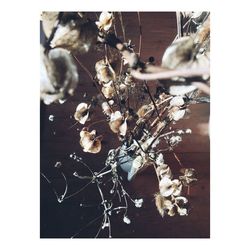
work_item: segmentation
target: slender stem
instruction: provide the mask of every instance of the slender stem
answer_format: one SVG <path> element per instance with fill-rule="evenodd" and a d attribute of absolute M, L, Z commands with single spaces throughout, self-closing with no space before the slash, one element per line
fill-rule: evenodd
<path fill-rule="evenodd" d="M 158 112 L 158 110 L 155 102 L 150 92 L 150 90 L 148 86 L 146 81 L 142 81 L 144 82 L 144 86 L 146 87 L 147 93 L 148 93 L 151 100 L 154 106 L 156 112 L 160 120 L 159 110 Z"/>
<path fill-rule="evenodd" d="M 123 21 L 122 13 L 120 12 L 118 12 L 119 17 L 121 25 L 123 36 L 124 42 L 126 42 L 126 38 L 125 29 Z"/>
<path fill-rule="evenodd" d="M 78 123 L 78 121 L 76 122 L 67 129 L 70 129 L 77 125 Z"/>
<path fill-rule="evenodd" d="M 102 119 L 104 120 L 99 120 L 90 124 L 87 128 L 87 130 L 92 126 L 97 124 L 100 123 L 107 121 L 106 119 Z"/>
<path fill-rule="evenodd" d="M 181 167 L 183 167 L 183 165 L 180 160 L 178 156 L 173 152 L 173 154 L 175 158 L 178 162 Z"/>
<path fill-rule="evenodd" d="M 160 181 L 160 179 L 157 173 L 157 171 L 155 162 L 153 162 L 154 169 L 158 180 L 159 183 Z"/>
<path fill-rule="evenodd" d="M 64 200 L 71 198 L 78 194 L 82 191 L 88 186 L 92 183 L 93 179 L 92 180 L 82 187 L 82 188 L 75 192 L 69 195 L 64 197 Z"/>
<path fill-rule="evenodd" d="M 60 202 L 62 202 L 63 201 L 66 194 L 68 190 L 68 183 L 66 177 L 62 171 L 61 173 L 65 181 L 65 190 L 63 194 L 60 198 Z"/>
<path fill-rule="evenodd" d="M 137 12 L 139 27 L 139 36 L 140 34 L 139 39 L 139 52 L 138 50 L 139 57 L 141 55 L 141 51 L 142 39 L 142 28 L 141 23 L 140 12 Z"/>
<path fill-rule="evenodd" d="M 51 181 L 42 173 L 41 174 L 45 179 L 51 187 L 53 192 L 54 192 L 55 195 L 58 201 L 59 197 L 59 196 L 56 190 L 52 185 Z"/>
<path fill-rule="evenodd" d="M 73 238 L 78 235 L 78 234 L 89 226 L 103 216 L 104 216 L 104 213 L 102 214 L 91 221 L 85 226 L 83 227 L 76 233 L 72 236 L 70 237 Z"/>
<path fill-rule="evenodd" d="M 117 38 L 117 32 L 116 25 L 116 21 L 115 12 L 113 12 L 114 22 L 114 27 L 113 25 L 114 29 L 114 32 Z"/>
<path fill-rule="evenodd" d="M 101 224 L 100 225 L 99 229 L 96 234 L 94 238 L 97 238 L 101 230 L 103 225 L 105 222 L 105 218 L 103 218 L 103 220 Z"/>

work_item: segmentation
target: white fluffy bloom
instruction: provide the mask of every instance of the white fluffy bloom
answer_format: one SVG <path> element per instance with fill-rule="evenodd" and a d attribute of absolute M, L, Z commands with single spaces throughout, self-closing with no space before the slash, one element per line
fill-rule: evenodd
<path fill-rule="evenodd" d="M 159 184 L 159 187 L 161 195 L 165 197 L 169 197 L 170 195 L 179 196 L 181 192 L 182 188 L 182 185 L 180 181 L 176 179 L 172 180 L 171 180 L 166 176 L 164 176 L 161 180 Z"/>
<path fill-rule="evenodd" d="M 131 220 L 126 216 L 124 216 L 123 219 L 124 223 L 129 224 L 131 223 Z"/>
<path fill-rule="evenodd" d="M 112 25 L 112 21 L 113 17 L 112 13 L 108 12 L 103 12 L 100 14 L 99 21 L 96 21 L 96 24 L 100 30 L 108 31 L 111 27 Z"/>
<path fill-rule="evenodd" d="M 143 201 L 142 197 L 141 199 L 136 199 L 134 200 L 135 204 L 135 206 L 139 208 L 142 207 Z"/>

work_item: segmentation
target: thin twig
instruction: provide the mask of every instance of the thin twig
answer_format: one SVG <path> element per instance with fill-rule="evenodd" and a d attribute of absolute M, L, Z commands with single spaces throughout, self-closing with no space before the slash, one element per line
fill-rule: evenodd
<path fill-rule="evenodd" d="M 142 41 L 142 28 L 141 23 L 140 12 L 137 12 L 139 27 L 139 52 L 138 50 L 139 57 L 141 55 L 141 51 Z"/>
<path fill-rule="evenodd" d="M 151 100 L 154 106 L 156 112 L 160 120 L 159 110 L 158 112 L 158 110 L 155 102 L 150 92 L 150 90 L 148 86 L 146 81 L 143 81 L 145 88 L 146 86 L 147 93 L 148 93 Z"/>
<path fill-rule="evenodd" d="M 123 35 L 124 42 L 126 42 L 126 38 L 125 29 L 123 21 L 122 13 L 120 12 L 118 12 L 118 14 L 120 21 Z"/>

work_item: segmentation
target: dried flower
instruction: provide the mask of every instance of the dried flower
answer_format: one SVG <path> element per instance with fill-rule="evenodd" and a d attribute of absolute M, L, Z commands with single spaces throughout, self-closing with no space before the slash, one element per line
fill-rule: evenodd
<path fill-rule="evenodd" d="M 195 169 L 191 168 L 182 168 L 180 172 L 184 174 L 181 176 L 179 176 L 179 178 L 185 187 L 186 186 L 187 186 L 196 181 L 197 181 L 196 174 L 196 173 Z"/>
<path fill-rule="evenodd" d="M 110 82 L 110 81 L 114 81 L 116 77 L 115 73 L 113 69 L 110 64 L 105 62 L 105 60 L 99 60 L 101 61 L 96 62 L 95 66 L 95 70 L 96 70 L 97 74 L 96 76 L 100 83 L 102 84 L 106 84 Z"/>
<path fill-rule="evenodd" d="M 170 216 L 174 216 L 175 214 L 175 209 L 174 209 L 175 207 L 171 200 L 165 199 L 164 202 L 164 208 L 169 211 L 168 212 L 167 214 Z"/>
<path fill-rule="evenodd" d="M 170 145 L 173 147 L 177 145 L 178 143 L 182 141 L 182 140 L 181 136 L 172 136 L 169 140 Z"/>
<path fill-rule="evenodd" d="M 131 223 L 131 219 L 130 221 L 129 217 L 125 216 L 123 218 L 124 223 L 129 224 Z"/>
<path fill-rule="evenodd" d="M 73 52 L 78 52 L 84 53 L 88 52 L 91 46 L 96 43 L 97 35 L 97 29 L 94 23 L 92 22 L 86 21 L 82 19 L 77 19 L 75 20 L 71 20 L 64 24 L 64 23 L 59 25 L 55 33 L 50 45 L 52 48 L 61 47 Z"/>
<path fill-rule="evenodd" d="M 74 115 L 75 120 L 80 121 L 78 122 L 82 124 L 83 126 L 87 120 L 89 116 L 89 108 L 90 106 L 86 103 L 81 103 L 77 106 L 76 111 Z"/>
<path fill-rule="evenodd" d="M 169 111 L 169 115 L 170 119 L 175 120 L 173 121 L 177 121 L 183 118 L 185 114 L 186 110 L 184 109 L 179 109 L 181 108 L 174 106 L 176 107 L 171 108 Z"/>
<path fill-rule="evenodd" d="M 135 206 L 139 208 L 142 207 L 143 201 L 142 197 L 141 199 L 136 199 L 134 200 L 135 204 Z"/>
<path fill-rule="evenodd" d="M 161 195 L 165 197 L 169 197 L 170 195 L 179 196 L 182 190 L 182 185 L 180 181 L 176 179 L 172 180 L 170 179 L 166 176 L 165 176 L 160 180 L 159 185 L 159 187 Z"/>
<path fill-rule="evenodd" d="M 158 194 L 155 194 L 155 204 L 157 208 L 158 211 L 163 218 L 165 211 L 165 203 L 164 205 L 165 201 L 165 199 L 160 193 L 156 193 Z"/>
<path fill-rule="evenodd" d="M 43 30 L 47 38 L 50 36 L 53 29 L 57 20 L 59 12 L 53 12 L 49 11 L 49 12 L 44 11 L 43 13 L 42 11 L 41 17 Z"/>
<path fill-rule="evenodd" d="M 96 131 L 94 130 L 90 132 L 87 131 L 83 129 L 80 133 L 80 144 L 82 147 L 84 152 L 92 153 L 96 153 L 100 152 L 101 148 L 101 139 L 100 137 L 96 137 Z"/>
<path fill-rule="evenodd" d="M 40 97 L 43 102 L 48 105 L 52 103 L 58 102 L 63 100 L 69 96 L 74 94 L 74 91 L 77 86 L 78 82 L 78 75 L 77 68 L 74 63 L 70 54 L 64 49 L 57 48 L 49 51 L 49 52 L 46 56 L 44 52 L 44 48 L 41 47 L 40 53 L 41 51 L 40 85 Z"/>
<path fill-rule="evenodd" d="M 99 17 L 99 21 L 97 21 L 95 22 L 97 26 L 100 30 L 108 31 L 110 29 L 112 25 L 112 21 L 113 17 L 112 13 L 108 12 L 102 12 Z"/>
<path fill-rule="evenodd" d="M 120 111 L 114 111 L 116 112 L 112 113 L 111 112 L 109 125 L 111 129 L 114 133 L 118 133 L 123 136 L 125 135 L 127 130 L 127 125 L 126 120 L 127 119 L 123 120 L 123 116 L 121 115 Z"/>
<path fill-rule="evenodd" d="M 171 107 L 172 106 L 176 106 L 179 107 L 183 105 L 184 105 L 185 102 L 184 101 L 183 97 L 179 96 L 176 96 L 172 98 L 170 102 Z"/>
<path fill-rule="evenodd" d="M 187 216 L 188 215 L 187 210 L 188 209 L 184 208 L 177 207 L 177 212 L 178 212 L 180 216 Z"/>
<path fill-rule="evenodd" d="M 102 106 L 103 112 L 105 115 L 110 116 L 112 112 L 112 111 L 108 103 L 107 102 L 103 102 L 101 106 Z"/>
<path fill-rule="evenodd" d="M 108 82 L 110 83 L 105 84 L 102 88 L 102 90 L 101 90 L 104 96 L 108 99 L 112 98 L 115 94 L 115 89 L 114 89 L 112 81 Z"/>
<path fill-rule="evenodd" d="M 192 58 L 194 51 L 195 46 L 193 38 L 189 36 L 185 36 L 177 39 L 168 47 L 164 53 L 162 60 L 162 66 L 165 67 L 169 69 L 173 69 L 180 68 L 187 64 Z"/>

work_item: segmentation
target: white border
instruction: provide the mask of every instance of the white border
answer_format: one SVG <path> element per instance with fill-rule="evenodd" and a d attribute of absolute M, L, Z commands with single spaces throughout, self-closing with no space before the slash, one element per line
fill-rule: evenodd
<path fill-rule="evenodd" d="M 219 247 L 239 247 L 247 244 L 249 231 L 248 225 L 249 219 L 247 190 L 249 190 L 249 155 L 248 148 L 249 124 L 247 120 L 249 115 L 248 106 L 248 95 L 247 88 L 250 84 L 248 77 L 249 67 L 249 28 L 243 25 L 249 22 L 248 6 L 243 6 L 242 1 L 233 2 L 229 1 L 165 1 L 117 1 L 64 1 L 44 1 L 7 1 L 2 9 L 1 16 L 1 94 L 1 143 L 2 147 L 1 160 L 1 208 L 0 233 L 2 249 L 14 249 L 22 247 L 29 249 L 75 249 L 89 247 L 104 247 L 124 249 L 145 248 L 151 248 L 155 247 L 181 249 L 212 249 Z M 39 240 L 39 68 L 39 13 L 43 10 L 84 10 L 88 11 L 115 10 L 129 11 L 133 10 L 152 11 L 197 10 L 210 10 L 212 14 L 212 58 L 211 62 L 212 82 L 211 129 L 211 239 L 203 240 L 192 239 L 118 240 Z"/>

